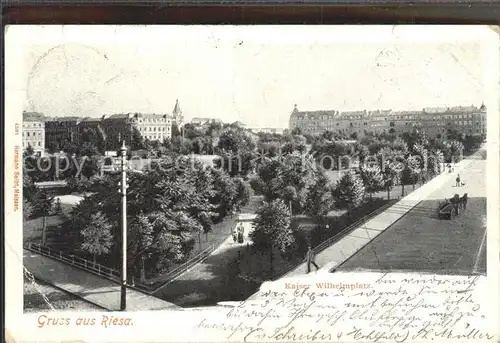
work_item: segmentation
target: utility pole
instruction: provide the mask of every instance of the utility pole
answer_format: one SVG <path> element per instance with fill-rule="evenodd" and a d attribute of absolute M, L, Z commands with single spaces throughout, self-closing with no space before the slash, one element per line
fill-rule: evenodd
<path fill-rule="evenodd" d="M 125 312 L 126 308 L 126 298 L 127 276 L 127 222 L 126 199 L 126 191 L 128 187 L 127 182 L 127 176 L 126 172 L 127 166 L 127 149 L 125 145 L 125 141 L 124 140 L 121 149 L 121 191 L 120 189 L 121 197 L 122 213 L 121 217 L 122 221 L 122 259 L 121 282 L 121 291 L 120 310 Z"/>

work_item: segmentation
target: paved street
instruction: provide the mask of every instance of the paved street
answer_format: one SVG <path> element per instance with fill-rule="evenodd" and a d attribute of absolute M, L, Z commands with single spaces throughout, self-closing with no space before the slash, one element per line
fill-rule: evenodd
<path fill-rule="evenodd" d="M 486 273 L 486 181 L 485 177 L 486 169 L 486 160 L 474 160 L 460 172 L 462 181 L 467 185 L 459 188 L 455 187 L 455 177 L 450 178 L 414 208 L 344 263 L 338 269 L 345 271 L 356 269 L 385 270 L 416 270 L 424 272 L 458 274 L 475 272 Z M 455 193 L 462 195 L 467 192 L 469 198 L 466 211 L 452 220 L 437 218 L 438 203 L 444 199 L 452 197 Z"/>
<path fill-rule="evenodd" d="M 100 311 L 104 310 L 100 307 L 59 289 L 47 283 L 37 280 L 33 281 L 26 278 L 24 280 L 24 312 L 29 313 L 51 310 L 51 306 L 54 310 L 61 311 Z"/>
<path fill-rule="evenodd" d="M 26 269 L 34 275 L 34 277 L 81 298 L 86 301 L 112 311 L 119 311 L 120 301 L 120 285 L 91 273 L 81 270 L 72 266 L 32 252 L 27 250 L 23 250 L 23 263 Z M 129 289 L 127 293 L 127 310 L 131 311 L 173 309 L 177 306 L 162 300 L 134 290 Z"/>
<path fill-rule="evenodd" d="M 463 268 L 467 269 L 472 257 L 460 256 L 462 240 L 467 240 L 463 247 L 473 250 L 469 255 L 474 255 L 474 261 L 469 270 L 475 269 L 480 272 L 485 260 L 485 242 L 481 244 L 485 230 L 485 214 L 486 206 L 484 180 L 486 161 L 469 159 L 458 163 L 455 171 L 465 168 L 461 176 L 466 186 L 459 189 L 460 195 L 467 192 L 469 197 L 468 208 L 466 214 L 451 221 L 437 219 L 437 206 L 438 202 L 450 197 L 457 191 L 454 186 L 456 174 L 444 173 L 436 177 L 404 198 L 388 209 L 352 231 L 316 256 L 316 262 L 321 268 L 319 272 L 327 272 L 335 268 L 346 269 L 399 269 L 403 270 L 416 269 L 435 272 L 464 272 Z M 304 263 L 284 276 L 300 275 L 306 272 L 306 264 Z M 448 236 L 455 237 L 451 241 L 447 244 Z M 436 231 L 435 227 L 442 227 L 441 231 Z M 479 256 L 476 263 L 475 255 Z M 421 251 L 428 251 L 423 255 Z"/>

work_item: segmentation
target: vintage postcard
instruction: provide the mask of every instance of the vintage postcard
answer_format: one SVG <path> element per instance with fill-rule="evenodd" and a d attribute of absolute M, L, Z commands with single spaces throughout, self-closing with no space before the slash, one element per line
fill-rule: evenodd
<path fill-rule="evenodd" d="M 8 342 L 495 342 L 499 340 L 499 103 L 499 36 L 494 27 L 476 26 L 10 26 L 6 27 L 5 88 L 5 207 L 6 328 Z"/>

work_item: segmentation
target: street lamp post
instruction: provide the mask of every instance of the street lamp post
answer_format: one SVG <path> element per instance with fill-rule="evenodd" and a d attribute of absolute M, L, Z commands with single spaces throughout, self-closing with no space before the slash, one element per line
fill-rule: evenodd
<path fill-rule="evenodd" d="M 127 149 L 125 145 L 125 141 L 123 141 L 123 144 L 120 150 L 121 150 L 121 204 L 122 213 L 121 217 L 122 221 L 122 259 L 121 282 L 121 291 L 120 310 L 125 312 L 126 308 L 126 296 L 127 274 L 127 219 L 126 202 L 127 178 L 126 173 L 127 153 Z"/>

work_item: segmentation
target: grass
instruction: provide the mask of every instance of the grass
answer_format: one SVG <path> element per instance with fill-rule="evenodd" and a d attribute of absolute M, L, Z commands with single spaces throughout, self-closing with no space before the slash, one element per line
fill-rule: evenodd
<path fill-rule="evenodd" d="M 273 269 L 271 269 L 270 256 L 269 251 L 258 251 L 251 245 L 246 249 L 242 253 L 240 264 L 240 275 L 244 278 L 258 282 L 262 282 L 275 276 L 276 272 L 281 270 L 293 260 L 305 256 L 308 244 L 315 247 L 324 241 L 338 234 L 344 229 L 356 221 L 386 204 L 388 200 L 381 198 L 374 198 L 372 201 L 368 200 L 360 207 L 347 213 L 347 211 L 343 210 L 332 211 L 319 222 L 315 218 L 304 216 L 295 216 L 292 220 L 291 226 L 295 234 L 295 242 L 290 253 L 282 254 L 278 249 L 273 250 Z"/>

